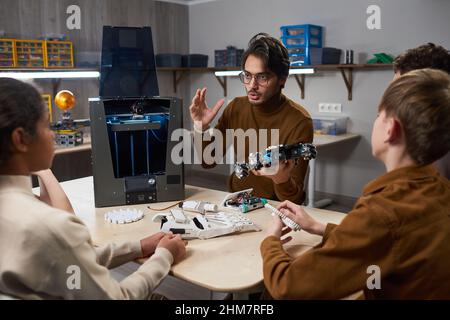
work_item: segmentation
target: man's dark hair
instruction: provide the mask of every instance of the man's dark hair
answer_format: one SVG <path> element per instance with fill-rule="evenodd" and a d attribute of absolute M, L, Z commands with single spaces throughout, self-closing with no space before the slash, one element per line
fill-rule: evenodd
<path fill-rule="evenodd" d="M 263 60 L 264 64 L 268 69 L 276 74 L 279 78 L 283 79 L 288 77 L 290 64 L 288 52 L 285 46 L 277 39 L 272 37 L 265 33 L 257 33 L 249 42 L 247 50 L 243 53 L 242 66 L 244 70 L 246 61 L 249 55 L 253 55 Z"/>
<path fill-rule="evenodd" d="M 394 62 L 394 71 L 403 74 L 413 70 L 427 68 L 438 69 L 446 72 L 450 74 L 450 52 L 443 47 L 432 43 L 427 43 L 416 48 L 410 49 L 399 55 Z"/>
<path fill-rule="evenodd" d="M 17 128 L 21 127 L 33 138 L 36 133 L 36 123 L 44 116 L 45 106 L 41 95 L 36 88 L 31 85 L 21 81 L 9 78 L 0 78 L 0 165 L 4 164 L 11 156 L 11 133 Z"/>

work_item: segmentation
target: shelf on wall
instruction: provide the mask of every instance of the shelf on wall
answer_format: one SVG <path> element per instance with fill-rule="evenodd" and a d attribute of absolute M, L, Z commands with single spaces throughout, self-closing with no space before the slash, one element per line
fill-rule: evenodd
<path fill-rule="evenodd" d="M 393 70 L 393 64 L 353 64 L 349 65 L 345 64 L 338 64 L 336 65 L 318 65 L 295 67 L 290 69 L 308 69 L 312 68 L 316 71 L 340 71 L 346 87 L 348 95 L 348 100 L 352 100 L 353 96 L 353 71 L 358 70 L 363 70 L 367 71 L 376 70 Z M 164 72 L 172 72 L 173 78 L 173 90 L 176 94 L 178 85 L 188 73 L 198 72 L 203 73 L 214 73 L 218 71 L 235 71 L 241 69 L 238 67 L 227 67 L 221 68 L 207 67 L 205 68 L 157 68 L 157 71 Z M 89 68 L 50 69 L 44 69 L 5 68 L 1 68 L 0 73 L 7 72 L 16 72 L 20 73 L 25 72 L 33 73 L 42 72 L 54 73 L 87 72 L 99 72 L 99 69 Z M 289 76 L 291 76 L 295 78 L 301 92 L 301 98 L 305 99 L 305 90 L 306 74 L 294 74 Z M 225 96 L 227 96 L 227 76 L 215 76 L 223 90 Z M 54 95 L 55 94 L 59 86 L 61 78 L 48 77 L 48 79 L 52 79 Z M 77 78 L 79 77 L 68 77 L 66 78 Z"/>
<path fill-rule="evenodd" d="M 335 65 L 317 65 L 297 67 L 290 68 L 293 69 L 301 69 L 312 68 L 316 71 L 340 71 L 346 87 L 348 95 L 348 100 L 353 100 L 353 70 L 388 70 L 393 69 L 393 64 L 337 64 Z M 173 89 L 176 94 L 178 85 L 188 73 L 192 72 L 213 73 L 219 71 L 231 71 L 240 70 L 240 67 L 235 67 L 215 68 L 210 67 L 206 68 L 157 68 L 158 71 L 169 71 L 173 73 Z M 305 88 L 306 74 L 294 74 L 293 76 L 296 80 L 301 92 L 301 98 L 305 99 Z M 224 91 L 224 96 L 227 96 L 227 76 L 215 76 Z"/>

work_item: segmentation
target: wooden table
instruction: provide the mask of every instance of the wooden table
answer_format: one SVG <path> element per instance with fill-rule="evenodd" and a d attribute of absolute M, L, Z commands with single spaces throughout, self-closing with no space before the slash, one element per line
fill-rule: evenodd
<path fill-rule="evenodd" d="M 230 292 L 241 298 L 256 288 L 261 287 L 263 278 L 262 269 L 262 261 L 259 248 L 261 242 L 266 236 L 266 229 L 272 217 L 269 210 L 261 208 L 245 215 L 261 227 L 262 231 L 231 235 L 205 240 L 190 240 L 187 249 L 187 258 L 171 268 L 171 275 L 215 292 Z M 94 200 L 93 181 L 92 177 L 88 177 L 61 183 L 72 203 L 76 213 L 86 224 L 96 245 L 100 245 L 111 242 L 137 240 L 159 231 L 159 223 L 152 222 L 152 217 L 158 212 L 147 209 L 147 205 L 126 206 L 141 209 L 145 214 L 144 219 L 134 223 L 123 225 L 116 225 L 105 222 L 104 214 L 113 208 L 94 208 Z M 293 234 L 294 238 L 286 247 L 287 251 L 293 255 L 298 255 L 304 252 L 321 241 L 321 237 L 301 231 Z M 217 204 L 221 203 L 227 193 L 193 186 L 186 186 L 186 198 L 207 201 Z M 315 218 L 323 222 L 339 223 L 345 215 L 339 212 L 310 208 L 304 208 Z M 149 204 L 153 208 L 164 208 L 172 203 Z M 276 201 L 271 203 L 276 205 Z"/>

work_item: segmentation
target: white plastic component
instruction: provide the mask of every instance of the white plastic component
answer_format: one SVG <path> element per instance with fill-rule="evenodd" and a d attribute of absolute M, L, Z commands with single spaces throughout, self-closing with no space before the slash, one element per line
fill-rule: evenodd
<path fill-rule="evenodd" d="M 209 203 L 205 203 L 204 206 L 205 211 L 213 212 L 217 212 L 218 210 L 218 206 L 215 204 Z"/>
<path fill-rule="evenodd" d="M 281 219 L 285 225 L 292 229 L 294 231 L 300 231 L 301 229 L 301 227 L 295 222 L 289 218 L 281 212 L 274 207 L 268 203 L 267 204 L 266 202 L 265 207 L 269 209 L 274 213 L 272 214 L 277 214 Z"/>
<path fill-rule="evenodd" d="M 175 221 L 175 222 L 180 223 L 185 223 L 187 221 L 187 217 L 185 215 L 182 210 L 178 209 L 171 209 L 170 212 L 172 215 Z"/>
<path fill-rule="evenodd" d="M 159 214 L 155 214 L 157 215 L 153 216 L 152 221 L 155 222 L 161 222 L 163 218 L 164 218 L 168 215 L 167 214 L 161 213 Z"/>
<path fill-rule="evenodd" d="M 253 192 L 253 188 L 249 188 L 251 189 L 248 189 L 232 193 L 228 194 L 223 200 L 220 205 L 224 208 L 232 209 L 238 211 L 240 210 L 239 206 L 233 206 L 227 205 L 228 200 L 234 198 L 241 193 L 247 193 L 251 194 Z"/>
<path fill-rule="evenodd" d="M 184 223 L 176 222 L 172 212 L 165 214 L 158 214 L 153 217 L 153 221 L 156 222 L 164 221 L 163 218 L 167 220 L 161 225 L 161 231 L 166 232 L 172 232 L 176 234 L 180 234 L 183 239 L 192 239 L 196 238 L 203 239 L 208 239 L 237 232 L 254 231 L 260 231 L 261 229 L 249 219 L 238 213 L 222 212 L 202 214 L 198 214 L 192 219 L 188 217 Z"/>
<path fill-rule="evenodd" d="M 120 224 L 130 223 L 135 222 L 141 220 L 144 216 L 143 212 L 141 210 L 133 209 L 118 209 L 120 210 L 115 210 L 107 212 L 104 216 L 105 220 L 111 223 Z"/>
<path fill-rule="evenodd" d="M 319 113 L 342 113 L 342 104 L 340 103 L 319 103 Z"/>
<path fill-rule="evenodd" d="M 211 226 L 206 218 L 202 215 L 196 215 L 196 218 L 199 222 L 206 230 L 211 229 Z"/>
<path fill-rule="evenodd" d="M 187 201 L 183 202 L 182 208 L 185 210 L 195 212 L 201 213 L 205 213 L 205 211 L 213 212 L 217 212 L 218 210 L 218 206 L 214 204 L 208 202 L 189 200 L 191 201 Z"/>

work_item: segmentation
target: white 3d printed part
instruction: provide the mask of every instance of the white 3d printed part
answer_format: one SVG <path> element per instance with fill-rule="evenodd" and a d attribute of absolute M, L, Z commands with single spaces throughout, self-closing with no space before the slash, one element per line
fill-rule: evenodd
<path fill-rule="evenodd" d="M 275 214 L 278 215 L 285 225 L 287 226 L 294 231 L 300 231 L 301 229 L 300 225 L 299 225 L 295 222 L 289 218 L 280 211 L 278 210 L 267 202 L 267 200 L 263 201 L 265 202 L 264 206 L 270 210 L 271 210 L 273 215 Z"/>
<path fill-rule="evenodd" d="M 189 200 L 191 201 L 187 201 L 183 202 L 182 206 L 183 210 L 201 213 L 205 213 L 206 211 L 211 212 L 217 212 L 218 210 L 218 206 L 214 204 L 208 202 Z"/>
<path fill-rule="evenodd" d="M 186 221 L 182 223 L 178 222 L 174 214 L 173 209 L 168 213 L 164 213 L 158 214 L 153 217 L 153 222 L 161 222 L 161 231 L 166 232 L 171 232 L 175 234 L 180 234 L 183 239 L 192 239 L 196 238 L 203 239 L 207 239 L 238 232 L 256 231 L 260 231 L 261 229 L 249 219 L 238 213 L 222 212 L 201 214 L 197 214 L 193 219 L 188 217 Z"/>
<path fill-rule="evenodd" d="M 141 210 L 133 209 L 118 209 L 120 210 L 115 210 L 105 213 L 105 220 L 111 223 L 119 224 L 123 224 L 135 222 L 141 220 L 144 216 L 143 212 Z"/>

